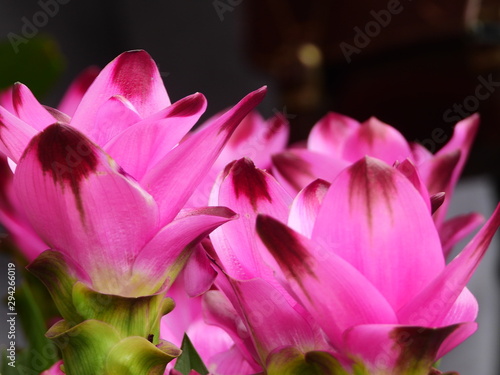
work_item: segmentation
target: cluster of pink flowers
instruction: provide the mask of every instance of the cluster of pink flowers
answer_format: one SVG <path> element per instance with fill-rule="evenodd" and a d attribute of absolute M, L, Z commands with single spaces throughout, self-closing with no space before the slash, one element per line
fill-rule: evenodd
<path fill-rule="evenodd" d="M 129 51 L 117 57 L 100 72 L 88 70 L 77 79 L 57 109 L 41 105 L 26 86 L 18 83 L 0 97 L 0 151 L 5 156 L 1 161 L 0 220 L 27 259 L 34 262 L 38 271 L 46 259 L 63 259 L 68 277 L 96 293 L 132 299 L 170 296 L 176 303 L 175 309 L 160 320 L 160 337 L 151 342 L 163 349 L 168 341 L 179 346 L 186 332 L 212 375 L 270 374 L 409 375 L 437 374 L 432 364 L 476 331 L 477 301 L 466 286 L 500 224 L 499 207 L 457 258 L 445 260 L 453 246 L 480 225 L 483 217 L 473 213 L 446 220 L 447 209 L 480 122 L 477 114 L 457 123 L 452 139 L 435 156 L 419 145 L 408 143 L 396 129 L 374 118 L 362 123 L 335 113 L 326 114 L 312 129 L 306 144 L 286 148 L 289 128 L 283 115 L 264 120 L 253 110 L 265 96 L 265 87 L 251 93 L 226 112 L 218 114 L 191 132 L 206 108 L 205 96 L 197 93 L 171 104 L 154 61 L 145 51 Z M 68 375 L 88 374 L 69 362 L 73 359 L 63 349 L 64 369 Z M 66 302 L 55 302 L 64 318 L 85 316 L 68 308 Z M 151 373 L 180 374 L 172 362 Z M 60 362 L 44 374 L 64 374 Z M 117 363 L 103 359 L 106 370 Z"/>

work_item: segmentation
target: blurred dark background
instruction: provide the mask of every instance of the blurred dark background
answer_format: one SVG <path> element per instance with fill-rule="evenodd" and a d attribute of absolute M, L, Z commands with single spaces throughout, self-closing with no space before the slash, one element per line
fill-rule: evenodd
<path fill-rule="evenodd" d="M 402 0 L 343 1 L 323 0 L 268 0 L 150 1 L 43 0 L 39 1 L 3 1 L 0 6 L 0 39 L 13 40 L 13 34 L 26 39 L 17 45 L 21 51 L 30 40 L 27 21 L 35 25 L 37 35 L 47 34 L 53 37 L 65 60 L 65 69 L 52 90 L 41 100 L 54 107 L 71 81 L 81 70 L 91 65 L 103 66 L 123 51 L 138 48 L 147 50 L 158 64 L 172 102 L 197 91 L 206 94 L 209 105 L 206 117 L 233 104 L 247 93 L 265 84 L 269 85 L 269 95 L 259 109 L 266 118 L 277 111 L 284 112 L 292 124 L 292 141 L 304 139 L 315 122 L 329 110 L 341 112 L 362 121 L 373 115 L 396 127 L 410 140 L 417 140 L 435 152 L 448 140 L 457 121 L 474 112 L 481 112 L 481 128 L 466 170 L 468 176 L 486 176 L 492 190 L 498 192 L 500 149 L 500 1 L 462 0 L 420 1 Z M 497 374 L 496 357 L 488 356 L 482 369 L 462 373 Z M 442 129 L 446 136 L 435 137 L 435 129 Z M 475 346 L 476 351 L 485 354 L 485 347 Z M 492 194 L 493 205 L 499 196 Z M 471 200 L 480 199 L 473 194 Z"/>

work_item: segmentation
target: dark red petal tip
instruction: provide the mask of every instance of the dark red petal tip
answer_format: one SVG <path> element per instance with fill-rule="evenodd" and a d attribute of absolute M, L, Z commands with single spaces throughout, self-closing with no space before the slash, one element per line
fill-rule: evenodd
<path fill-rule="evenodd" d="M 60 183 L 63 189 L 66 184 L 70 186 L 74 194 L 78 197 L 80 182 L 85 178 L 95 171 L 98 164 L 98 157 L 95 151 L 95 147 L 91 141 L 82 134 L 70 126 L 57 123 L 55 123 L 34 137 L 27 149 L 28 151 L 32 147 L 37 147 L 37 157 L 41 165 L 43 172 L 51 174 L 55 183 Z"/>
<path fill-rule="evenodd" d="M 200 93 L 196 93 L 183 99 L 172 105 L 172 110 L 169 115 L 169 117 L 187 117 L 192 116 L 201 111 L 205 105 L 206 101 L 204 95 Z"/>
<path fill-rule="evenodd" d="M 246 197 L 250 202 L 255 211 L 257 208 L 258 202 L 262 200 L 266 200 L 272 204 L 272 198 L 269 192 L 265 174 L 265 172 L 255 167 L 254 163 L 249 158 L 242 158 L 233 164 L 230 171 L 230 175 L 232 178 L 233 188 L 237 198 Z"/>
<path fill-rule="evenodd" d="M 304 274 L 314 275 L 310 262 L 310 255 L 308 251 L 290 229 L 278 221 L 266 215 L 258 215 L 256 221 L 256 226 L 257 232 L 264 244 L 276 260 L 287 277 L 292 277 L 302 286 L 301 279 Z M 307 294 L 307 290 L 303 291 Z"/>

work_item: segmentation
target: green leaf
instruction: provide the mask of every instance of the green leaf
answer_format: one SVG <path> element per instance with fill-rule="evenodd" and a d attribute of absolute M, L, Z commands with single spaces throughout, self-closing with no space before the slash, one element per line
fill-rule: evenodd
<path fill-rule="evenodd" d="M 134 336 L 123 339 L 110 351 L 106 361 L 106 375 L 134 375 L 138 374 L 159 375 L 163 375 L 167 364 L 181 354 L 181 350 L 169 342 L 162 341 L 157 347 L 147 340 L 141 337 Z"/>
<path fill-rule="evenodd" d="M 36 302 L 29 285 L 25 283 L 16 294 L 16 300 L 19 313 L 17 316 L 20 320 L 23 330 L 28 342 L 28 350 L 30 359 L 27 365 L 29 368 L 40 372 L 47 369 L 58 360 L 57 349 L 53 343 L 45 337 L 46 328 L 43 316 L 39 306 Z"/>
<path fill-rule="evenodd" d="M 105 374 L 105 366 L 108 355 L 115 345 L 122 341 L 117 329 L 106 323 L 94 320 L 87 320 L 75 326 L 71 326 L 70 324 L 63 320 L 51 327 L 47 333 L 47 337 L 55 342 L 62 352 L 65 369 L 68 374 L 75 375 L 88 375 Z"/>
<path fill-rule="evenodd" d="M 193 370 L 197 371 L 201 375 L 206 375 L 209 373 L 207 369 L 199 355 L 194 347 L 186 333 L 184 335 L 181 347 L 182 353 L 178 359 L 174 368 L 180 372 L 184 375 L 189 375 L 190 371 Z"/>
<path fill-rule="evenodd" d="M 159 328 L 161 317 L 169 312 L 173 309 L 174 303 L 172 299 L 164 297 L 164 293 L 159 293 L 154 295 L 139 297 L 125 297 L 107 294 L 98 293 L 80 282 L 76 282 L 73 287 L 72 298 L 72 302 L 78 314 L 86 320 L 90 319 L 94 319 L 105 322 L 116 328 L 122 337 L 135 336 L 139 336 L 145 338 L 152 337 L 152 343 L 159 343 Z"/>
<path fill-rule="evenodd" d="M 36 96 L 43 96 L 54 84 L 64 70 L 65 62 L 57 44 L 51 37 L 41 35 L 27 40 L 27 42 L 20 45 L 16 48 L 15 44 L 8 41 L 4 41 L 0 42 L 0 90 L 4 89 L 19 81 L 27 85 Z"/>
<path fill-rule="evenodd" d="M 47 250 L 38 256 L 27 268 L 33 274 L 46 286 L 59 312 L 64 319 L 74 325 L 84 320 L 78 313 L 73 305 L 72 296 L 73 287 L 77 280 L 76 278 L 70 275 L 70 270 L 63 255 L 57 251 Z"/>

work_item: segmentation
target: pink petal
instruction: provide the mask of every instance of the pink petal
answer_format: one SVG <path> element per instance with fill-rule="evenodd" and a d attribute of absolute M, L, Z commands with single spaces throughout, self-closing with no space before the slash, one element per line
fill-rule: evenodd
<path fill-rule="evenodd" d="M 440 150 L 436 154 L 436 156 L 440 156 L 456 150 L 460 150 L 460 160 L 453 172 L 451 183 L 452 186 L 454 186 L 462 172 L 464 166 L 469 154 L 473 142 L 479 127 L 480 118 L 478 113 L 476 113 L 462 120 L 455 125 L 453 136 L 451 140 Z"/>
<path fill-rule="evenodd" d="M 224 207 L 208 207 L 199 209 L 185 209 L 178 218 L 162 229 L 148 242 L 137 256 L 133 268 L 133 275 L 146 283 L 144 287 L 152 288 L 154 290 L 162 287 L 166 278 L 166 285 L 170 285 L 173 281 L 191 253 L 193 247 L 213 230 L 217 227 L 235 218 L 234 212 Z"/>
<path fill-rule="evenodd" d="M 200 243 L 194 249 L 183 271 L 184 287 L 185 285 L 186 293 L 191 297 L 199 296 L 209 290 L 212 286 L 217 276 L 217 272 L 213 268 L 204 248 Z"/>
<path fill-rule="evenodd" d="M 41 375 L 65 375 L 65 374 L 61 369 L 62 364 L 63 366 L 63 361 L 61 360 L 57 362 L 51 367 L 51 368 L 41 373 Z"/>
<path fill-rule="evenodd" d="M 84 95 L 92 83 L 98 75 L 100 71 L 100 69 L 94 66 L 91 66 L 80 73 L 77 77 L 71 84 L 64 95 L 58 107 L 59 110 L 64 113 L 71 117 L 73 116 Z"/>
<path fill-rule="evenodd" d="M 331 184 L 319 178 L 307 186 L 296 196 L 290 209 L 288 221 L 288 226 L 296 231 L 309 238 L 311 238 L 312 233 L 315 222 L 324 197 Z"/>
<path fill-rule="evenodd" d="M 362 159 L 341 173 L 331 186 L 325 197 L 317 218 L 312 239 L 331 244 L 333 251 L 360 271 L 385 297 L 396 311 L 422 290 L 444 267 L 444 259 L 438 234 L 428 208 L 425 204 L 420 194 L 409 180 L 395 169 L 376 159 L 367 157 Z"/>
<path fill-rule="evenodd" d="M 469 213 L 471 214 L 462 215 L 455 217 L 444 222 L 439 231 L 445 257 L 449 255 L 454 246 L 459 242 L 466 237 L 481 224 L 484 220 L 483 216 L 477 213 Z"/>
<path fill-rule="evenodd" d="M 355 362 L 359 361 L 367 366 L 369 373 L 380 374 L 422 374 L 430 369 L 435 361 L 439 358 L 441 347 L 450 347 L 450 341 L 446 342 L 449 337 L 455 340 L 463 337 L 463 331 L 470 333 L 470 325 L 466 324 L 454 325 L 435 329 L 424 327 L 393 325 L 361 325 L 353 327 L 345 333 L 345 351 L 352 356 Z"/>
<path fill-rule="evenodd" d="M 87 133 L 93 128 L 97 111 L 110 97 L 120 95 L 126 98 L 143 118 L 151 115 L 171 104 L 157 67 L 149 54 L 142 50 L 133 50 L 121 54 L 106 66 L 92 83 L 82 99 L 72 119 L 72 125 Z"/>
<path fill-rule="evenodd" d="M 4 107 L 7 111 L 11 113 L 15 113 L 15 109 L 14 109 L 12 97 L 13 91 L 13 86 L 0 90 L 0 106 Z"/>
<path fill-rule="evenodd" d="M 268 355 L 275 349 L 284 346 L 293 346 L 306 351 L 321 345 L 317 340 L 318 335 L 308 321 L 309 315 L 301 313 L 288 302 L 286 296 L 267 282 L 259 278 L 241 281 L 229 277 L 229 282 L 235 293 L 239 308 L 254 341 L 261 363 L 265 363 Z"/>
<path fill-rule="evenodd" d="M 417 169 L 413 163 L 409 159 L 405 159 L 404 161 L 395 165 L 396 169 L 408 178 L 408 180 L 412 183 L 415 188 L 421 195 L 424 201 L 430 212 L 432 211 L 431 203 L 428 190 L 421 180 Z"/>
<path fill-rule="evenodd" d="M 123 168 L 137 180 L 141 180 L 145 173 L 160 161 L 186 134 L 195 124 L 206 108 L 206 98 L 201 94 L 197 93 L 181 100 L 161 111 L 127 128 L 105 145 L 104 149 L 112 155 Z"/>
<path fill-rule="evenodd" d="M 277 154 L 272 157 L 274 167 L 272 172 L 290 194 L 294 196 L 301 190 L 315 180 L 319 178 L 330 182 L 334 180 L 341 170 L 350 165 L 347 161 L 339 158 L 335 158 L 303 149 L 290 149 L 290 150 Z"/>
<path fill-rule="evenodd" d="M 59 250 L 72 258 L 88 272 L 93 282 L 93 287 L 99 291 L 119 294 L 124 286 L 123 280 L 128 279 L 133 261 L 137 253 L 156 230 L 158 221 L 157 207 L 153 199 L 135 183 L 122 174 L 120 168 L 109 157 L 80 133 L 66 125 L 55 124 L 48 127 L 33 139 L 18 166 L 14 179 L 14 185 L 27 216 L 33 227 L 43 240 L 53 249 Z"/>
<path fill-rule="evenodd" d="M 255 222 L 258 212 L 270 215 L 285 223 L 288 215 L 288 208 L 292 202 L 291 198 L 277 182 L 270 175 L 254 166 L 251 160 L 244 158 L 229 164 L 224 171 L 225 177 L 219 188 L 218 199 L 211 203 L 231 207 L 239 214 L 239 219 L 227 224 L 223 227 L 218 229 L 211 234 L 212 242 L 225 271 L 231 276 L 237 279 L 248 279 L 259 277 L 275 283 L 274 272 L 278 268 L 276 263 L 263 244 L 259 241 L 255 231 Z"/>
<path fill-rule="evenodd" d="M 238 350 L 248 363 L 254 368 L 259 369 L 259 365 L 254 358 L 258 358 L 255 347 L 249 332 L 242 318 L 235 309 L 236 304 L 232 304 L 224 294 L 218 290 L 210 290 L 202 296 L 203 313 L 206 324 L 214 325 L 223 329 L 227 332 L 234 342 Z M 226 278 L 225 282 L 229 285 Z"/>
<path fill-rule="evenodd" d="M 257 230 L 261 238 L 278 262 L 293 290 L 299 298 L 301 302 L 317 321 L 335 347 L 340 348 L 342 332 L 353 325 L 371 323 L 397 323 L 394 311 L 387 301 L 373 285 L 358 271 L 328 248 L 313 242 L 270 217 L 264 216 L 259 216 L 257 222 Z"/>
<path fill-rule="evenodd" d="M 394 128 L 373 117 L 364 123 L 346 140 L 344 148 L 344 158 L 352 162 L 354 162 L 365 156 L 371 156 L 382 160 L 391 165 L 396 161 L 403 161 L 411 155 L 411 150 L 409 145 L 403 136 Z"/>
<path fill-rule="evenodd" d="M 34 128 L 18 118 L 9 112 L 4 108 L 0 106 L 0 152 L 17 163 L 31 139 L 37 132 Z"/>
<path fill-rule="evenodd" d="M 263 370 L 259 365 L 251 365 L 242 354 L 236 346 L 233 346 L 230 350 L 217 354 L 211 358 L 208 367 L 211 374 L 226 375 L 252 375 Z"/>
<path fill-rule="evenodd" d="M 140 116 L 136 111 L 132 104 L 123 96 L 116 95 L 111 97 L 101 105 L 96 114 L 94 126 L 89 130 L 88 137 L 99 145 L 105 145 L 113 138 L 141 120 Z M 73 126 L 78 125 L 73 122 Z"/>
<path fill-rule="evenodd" d="M 287 121 L 282 114 L 278 114 L 266 121 L 255 111 L 251 111 L 245 118 L 229 140 L 228 143 L 221 153 L 214 166 L 221 170 L 231 161 L 245 157 L 251 158 L 256 166 L 263 169 L 270 167 L 272 154 L 282 151 L 286 145 L 289 133 L 289 126 Z"/>
<path fill-rule="evenodd" d="M 441 208 L 435 213 L 434 218 L 437 226 L 439 227 L 444 219 L 452 196 L 454 185 L 453 180 L 453 176 L 461 158 L 459 149 L 448 153 L 437 155 L 431 159 L 419 166 L 419 169 L 422 180 L 427 187 L 429 194 L 433 195 L 442 192 L 446 193 L 446 198 Z"/>
<path fill-rule="evenodd" d="M 38 101 L 28 87 L 20 83 L 16 83 L 13 87 L 13 92 L 12 97 L 16 115 L 22 120 L 37 130 L 40 131 L 46 127 L 56 122 L 56 118 L 49 113 Z"/>
<path fill-rule="evenodd" d="M 307 143 L 307 148 L 312 151 L 327 155 L 334 157 L 341 158 L 344 152 L 345 144 L 346 140 L 355 132 L 357 131 L 360 125 L 359 122 L 347 116 L 332 112 L 331 112 L 318 121 L 318 122 L 312 129 L 309 135 Z"/>
<path fill-rule="evenodd" d="M 500 204 L 496 209 L 492 216 L 478 233 L 472 240 L 453 261 L 449 263 L 443 271 L 423 290 L 397 313 L 401 322 L 405 324 L 413 324 L 414 321 L 423 322 L 425 321 L 427 326 L 440 326 L 447 316 L 449 312 L 464 289 L 486 251 L 493 236 L 500 225 Z"/>
<path fill-rule="evenodd" d="M 184 205 L 197 186 L 203 179 L 218 156 L 221 150 L 239 123 L 263 98 L 266 91 L 265 87 L 249 94 L 228 112 L 216 120 L 212 125 L 188 138 L 167 154 L 156 166 L 149 170 L 141 181 L 141 185 L 145 186 L 146 190 L 152 194 L 159 205 L 161 214 L 162 223 L 169 223 Z"/>
<path fill-rule="evenodd" d="M 423 163 L 428 160 L 433 158 L 433 154 L 424 146 L 419 143 L 413 142 L 409 144 L 412 152 L 411 158 L 410 158 L 417 166 Z"/>

